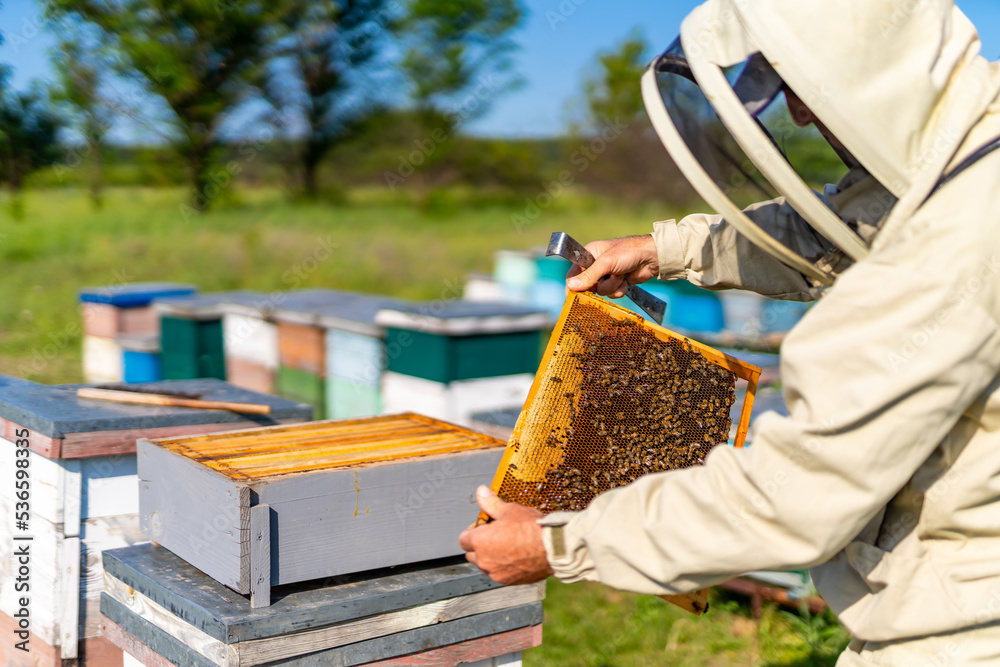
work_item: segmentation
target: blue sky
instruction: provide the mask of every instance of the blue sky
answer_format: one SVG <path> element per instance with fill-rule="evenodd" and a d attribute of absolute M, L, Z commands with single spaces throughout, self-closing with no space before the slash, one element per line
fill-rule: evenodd
<path fill-rule="evenodd" d="M 515 55 L 515 65 L 525 82 L 520 89 L 507 94 L 496 102 L 488 114 L 476 120 L 468 129 L 478 134 L 498 136 L 551 136 L 564 130 L 581 102 L 583 77 L 591 71 L 598 51 L 611 49 L 636 29 L 655 48 L 665 48 L 677 34 L 681 20 L 699 0 L 530 0 L 527 21 L 513 36 L 519 47 Z M 41 3 L 36 0 L 3 0 L 0 10 L 0 27 L 6 38 L 0 49 L 0 62 L 14 67 L 13 85 L 24 88 L 31 79 L 47 79 L 52 76 L 48 52 L 57 39 L 44 28 L 40 19 Z M 992 60 L 1000 59 L 1000 11 L 995 0 L 959 0 L 958 4 L 980 29 L 984 55 Z"/>

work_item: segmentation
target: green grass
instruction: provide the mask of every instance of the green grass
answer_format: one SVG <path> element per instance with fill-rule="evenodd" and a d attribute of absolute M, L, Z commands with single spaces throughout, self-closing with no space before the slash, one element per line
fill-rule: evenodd
<path fill-rule="evenodd" d="M 186 219 L 181 209 L 183 190 L 127 188 L 108 191 L 104 209 L 94 213 L 83 191 L 68 189 L 34 190 L 25 196 L 26 218 L 11 220 L 0 200 L 0 372 L 49 383 L 81 381 L 78 288 L 137 281 L 191 281 L 205 291 L 245 288 L 265 291 L 325 287 L 430 299 L 459 296 L 465 276 L 472 271 L 490 272 L 495 249 L 545 246 L 551 231 L 565 231 L 582 241 L 650 231 L 652 221 L 681 214 L 658 207 L 638 208 L 572 193 L 565 194 L 519 229 L 511 220 L 515 214 L 525 215 L 525 200 L 452 191 L 431 193 L 421 204 L 377 190 L 351 192 L 338 204 L 290 202 L 278 189 L 234 190 L 211 213 Z M 549 582 L 544 645 L 524 654 L 528 666 L 563 665 L 599 666 L 626 665 L 758 665 L 796 667 L 832 665 L 847 636 L 828 616 L 807 619 L 769 607 L 758 624 L 735 602 L 717 597 L 709 614 L 698 619 L 656 598 L 619 593 L 596 585 L 567 586 Z"/>
<path fill-rule="evenodd" d="M 657 666 L 688 667 L 720 667 L 726 665 L 740 665 L 770 667 L 831 667 L 850 638 L 830 614 L 806 618 L 797 613 L 766 605 L 761 620 L 755 621 L 749 614 L 745 604 L 714 591 L 709 612 L 699 618 L 655 597 L 618 592 L 596 584 L 565 585 L 551 579 L 547 586 L 542 646 L 524 652 L 524 664 L 530 667 L 567 666 L 594 667 Z"/>
<path fill-rule="evenodd" d="M 50 383 L 80 381 L 80 336 L 76 295 L 79 287 L 151 280 L 190 282 L 207 291 L 243 288 L 267 291 L 325 287 L 427 299 L 459 297 L 468 272 L 490 272 L 495 249 L 545 246 L 551 231 L 566 231 L 583 240 L 650 231 L 652 220 L 669 217 L 670 211 L 634 208 L 567 192 L 525 225 L 515 225 L 511 216 L 525 213 L 525 199 L 457 192 L 432 192 L 421 205 L 382 190 L 351 192 L 341 204 L 290 202 L 279 189 L 231 189 L 215 209 L 203 215 L 185 213 L 183 189 L 120 188 L 108 192 L 103 210 L 94 212 L 83 191 L 72 189 L 31 190 L 25 196 L 26 217 L 13 221 L 0 200 L 0 262 L 3 290 L 0 302 L 0 371 Z"/>

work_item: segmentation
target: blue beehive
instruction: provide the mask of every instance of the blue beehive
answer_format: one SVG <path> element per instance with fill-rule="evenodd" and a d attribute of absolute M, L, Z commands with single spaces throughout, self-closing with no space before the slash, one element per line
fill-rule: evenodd
<path fill-rule="evenodd" d="M 123 379 L 124 383 L 154 382 L 162 379 L 160 344 L 159 336 L 154 334 L 120 334 L 116 339 L 122 350 Z"/>

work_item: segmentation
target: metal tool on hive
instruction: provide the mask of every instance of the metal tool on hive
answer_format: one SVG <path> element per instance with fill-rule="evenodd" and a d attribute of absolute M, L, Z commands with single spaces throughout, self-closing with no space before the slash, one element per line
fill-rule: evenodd
<path fill-rule="evenodd" d="M 761 369 L 650 322 L 630 311 L 591 293 L 573 293 L 568 296 L 491 486 L 502 499 L 537 508 L 543 512 L 584 509 L 599 493 L 631 483 L 643 475 L 701 464 L 711 449 L 730 440 L 737 380 L 747 381 L 746 393 L 732 440 L 736 447 L 743 447 Z M 549 250 L 587 268 L 595 258 L 566 234 L 553 234 Z M 626 294 L 656 320 L 662 321 L 664 303 L 633 285 Z M 664 598 L 697 614 L 707 609 L 707 590 L 689 595 Z M 480 524 L 489 519 L 481 513 Z"/>

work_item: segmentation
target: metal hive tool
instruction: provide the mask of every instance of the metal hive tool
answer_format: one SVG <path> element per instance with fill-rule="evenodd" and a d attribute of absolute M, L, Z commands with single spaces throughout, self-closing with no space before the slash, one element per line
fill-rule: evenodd
<path fill-rule="evenodd" d="M 760 369 L 714 349 L 667 330 L 591 293 L 576 293 L 568 296 L 491 487 L 505 500 L 534 507 L 545 513 L 561 510 L 582 510 L 600 493 L 629 483 L 643 475 L 701 464 L 711 449 L 729 439 L 737 378 L 748 383 L 734 438 L 735 447 L 743 447 Z M 690 596 L 673 596 L 666 598 L 698 614 L 707 607 L 707 590 Z"/>

